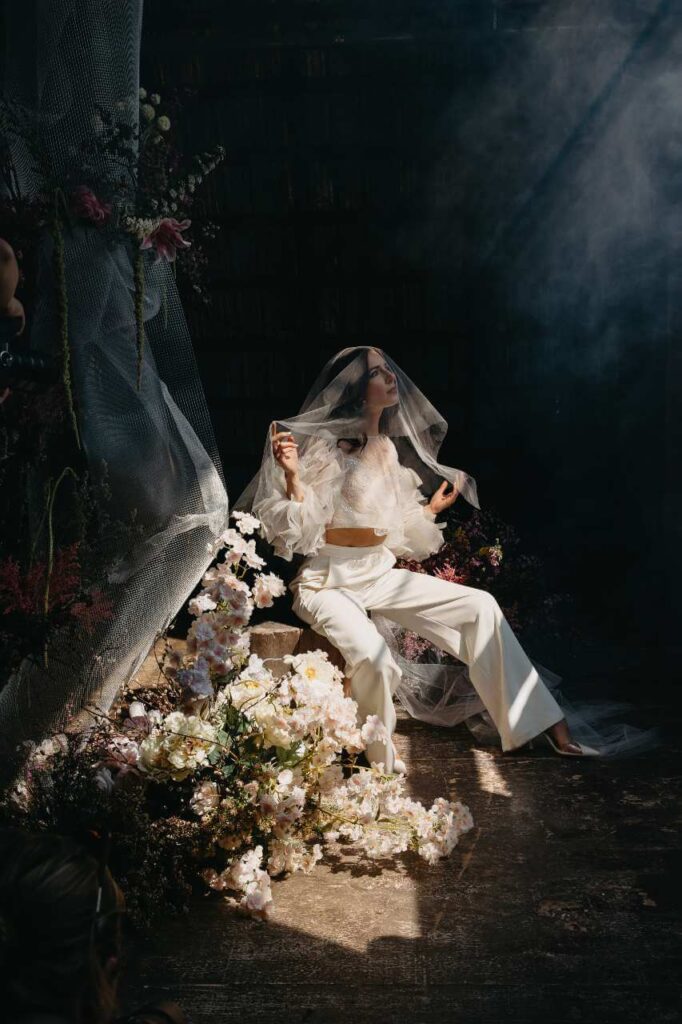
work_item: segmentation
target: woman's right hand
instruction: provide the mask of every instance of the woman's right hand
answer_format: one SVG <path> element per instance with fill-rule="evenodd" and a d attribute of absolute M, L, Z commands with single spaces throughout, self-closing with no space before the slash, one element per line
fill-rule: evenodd
<path fill-rule="evenodd" d="M 286 431 L 278 432 L 274 422 L 271 429 L 271 435 L 273 455 L 276 461 L 281 467 L 288 478 L 293 479 L 297 478 L 299 469 L 298 456 L 298 446 L 290 432 Z"/>

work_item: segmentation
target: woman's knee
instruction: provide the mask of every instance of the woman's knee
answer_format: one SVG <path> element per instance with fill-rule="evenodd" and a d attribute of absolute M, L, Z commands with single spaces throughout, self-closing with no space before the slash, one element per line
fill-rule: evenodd
<path fill-rule="evenodd" d="M 292 604 L 292 609 L 295 615 L 302 621 L 308 625 L 312 624 L 314 620 L 314 615 L 307 607 L 299 589 L 294 594 Z"/>
<path fill-rule="evenodd" d="M 369 670 L 372 675 L 382 677 L 400 675 L 400 671 L 386 642 L 378 633 L 377 636 L 367 638 L 366 642 L 358 646 L 354 657 L 352 666 L 349 666 L 349 674 L 355 676 L 359 669 Z"/>
<path fill-rule="evenodd" d="M 494 595 L 488 591 L 479 589 L 475 591 L 474 605 L 477 616 L 486 616 L 496 618 L 501 617 L 503 613 Z"/>
<path fill-rule="evenodd" d="M 371 666 L 374 671 L 382 675 L 399 673 L 399 669 L 388 645 L 384 638 L 377 634 L 376 638 L 372 638 L 372 642 L 368 651 L 365 659 Z"/>

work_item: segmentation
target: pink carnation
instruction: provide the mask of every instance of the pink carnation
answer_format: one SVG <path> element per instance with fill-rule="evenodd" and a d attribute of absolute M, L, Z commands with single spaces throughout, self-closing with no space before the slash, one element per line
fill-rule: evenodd
<path fill-rule="evenodd" d="M 188 219 L 180 222 L 173 218 L 164 218 L 152 232 L 144 238 L 140 246 L 141 249 L 155 248 L 156 252 L 155 263 L 163 258 L 170 262 L 175 261 L 177 248 L 189 248 L 191 243 L 182 237 L 182 232 L 188 228 L 192 222 Z"/>
<path fill-rule="evenodd" d="M 95 224 L 103 224 L 108 220 L 111 213 L 111 205 L 107 203 L 102 203 L 90 189 L 86 185 L 81 185 L 74 192 L 72 196 L 72 207 L 76 215 Z"/>

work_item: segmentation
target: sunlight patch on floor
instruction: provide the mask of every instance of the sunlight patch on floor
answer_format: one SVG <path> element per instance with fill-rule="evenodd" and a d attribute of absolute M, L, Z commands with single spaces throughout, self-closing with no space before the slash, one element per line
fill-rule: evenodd
<path fill-rule="evenodd" d="M 498 796 L 510 798 L 512 794 L 500 771 L 495 757 L 491 752 L 480 749 L 474 747 L 473 752 L 479 787 L 482 791 Z"/>

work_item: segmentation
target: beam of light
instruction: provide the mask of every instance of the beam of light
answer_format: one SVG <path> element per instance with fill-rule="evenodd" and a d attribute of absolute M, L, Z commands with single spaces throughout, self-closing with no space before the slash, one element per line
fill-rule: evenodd
<path fill-rule="evenodd" d="M 510 706 L 508 715 L 510 727 L 514 728 L 518 724 L 532 691 L 540 682 L 538 674 L 534 669 L 524 681 Z"/>
<path fill-rule="evenodd" d="M 498 796 L 509 798 L 513 795 L 501 774 L 494 755 L 490 752 L 474 747 L 473 752 L 479 787 L 483 791 Z"/>

